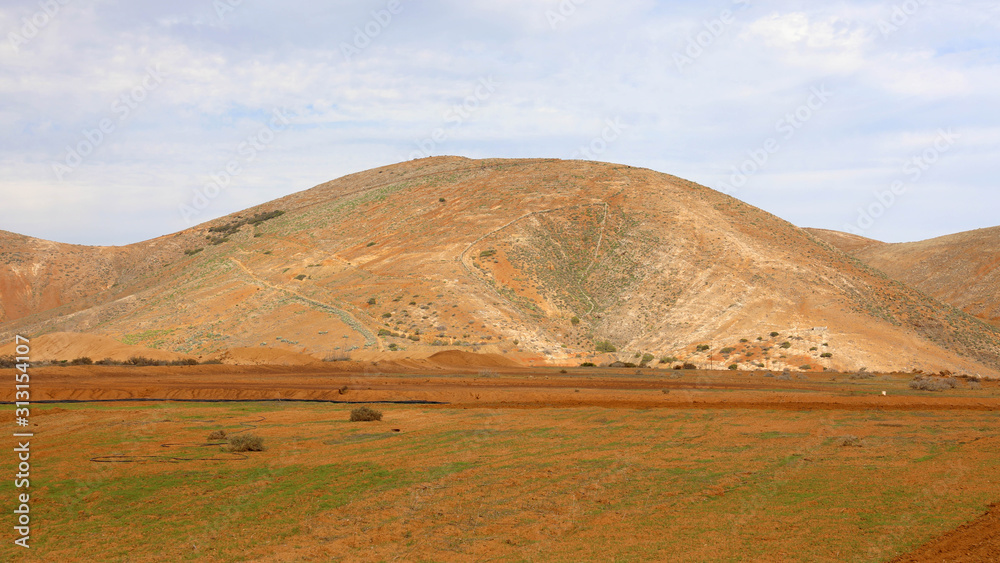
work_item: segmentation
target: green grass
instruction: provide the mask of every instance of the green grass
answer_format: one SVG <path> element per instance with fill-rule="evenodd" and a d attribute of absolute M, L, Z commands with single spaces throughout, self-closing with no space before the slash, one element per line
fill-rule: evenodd
<path fill-rule="evenodd" d="M 881 561 L 976 516 L 996 492 L 991 480 L 1000 452 L 986 440 L 962 447 L 949 436 L 991 436 L 997 419 L 994 413 L 905 413 L 580 409 L 496 410 L 385 406 L 386 422 L 360 428 L 346 420 L 351 405 L 255 403 L 207 404 L 52 405 L 67 410 L 38 419 L 52 429 L 37 441 L 37 495 L 32 514 L 40 524 L 31 557 L 57 561 L 82 548 L 96 560 L 249 560 L 280 544 L 314 545 L 318 538 L 371 533 L 370 559 L 437 560 L 469 556 L 492 544 L 502 560 L 733 561 L 756 556 L 791 561 Z M 108 465 L 88 463 L 89 456 L 111 453 L 162 454 L 158 442 L 202 441 L 209 428 L 243 429 L 241 422 L 253 423 L 269 448 L 243 460 L 165 464 Z M 849 432 L 864 437 L 864 447 L 841 447 L 835 437 Z M 939 435 L 918 431 L 929 426 L 943 430 Z M 11 484 L 0 485 L 0 494 L 12 495 Z M 2 547 L 0 559 L 10 560 L 10 548 Z M 169 454 L 191 455 L 191 450 L 170 449 Z M 363 557 L 340 552 L 332 559 Z M 214 453 L 219 449 L 199 448 L 193 453 Z M 808 534 L 781 532 L 792 529 L 810 530 Z"/>

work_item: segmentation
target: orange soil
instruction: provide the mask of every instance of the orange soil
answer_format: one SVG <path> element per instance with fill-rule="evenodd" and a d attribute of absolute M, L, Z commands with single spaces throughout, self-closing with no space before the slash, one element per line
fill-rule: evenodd
<path fill-rule="evenodd" d="M 941 562 L 958 563 L 972 563 L 992 561 L 1000 561 L 1000 513 L 996 505 L 992 505 L 988 513 L 977 519 L 924 545 L 910 553 L 893 560 L 893 563 L 937 563 Z"/>

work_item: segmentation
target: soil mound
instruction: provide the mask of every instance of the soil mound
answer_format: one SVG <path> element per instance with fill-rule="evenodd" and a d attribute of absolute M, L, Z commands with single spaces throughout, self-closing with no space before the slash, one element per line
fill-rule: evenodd
<path fill-rule="evenodd" d="M 1000 561 L 1000 510 L 997 505 L 992 505 L 988 513 L 918 548 L 910 553 L 896 559 L 891 563 L 910 563 L 939 562 L 943 561 L 969 563 L 988 561 Z"/>
<path fill-rule="evenodd" d="M 498 354 L 480 354 L 455 350 L 449 350 L 436 353 L 429 357 L 428 361 L 438 366 L 452 368 L 481 368 L 486 367 L 495 368 L 520 367 L 517 363 L 510 359 Z"/>

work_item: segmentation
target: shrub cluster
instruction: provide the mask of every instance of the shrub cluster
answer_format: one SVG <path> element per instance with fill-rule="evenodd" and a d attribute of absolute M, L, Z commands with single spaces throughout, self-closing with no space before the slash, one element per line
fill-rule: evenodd
<path fill-rule="evenodd" d="M 957 387 L 957 383 L 956 379 L 951 377 L 939 378 L 918 375 L 909 383 L 910 389 L 930 391 L 943 391 L 949 389 L 953 389 Z"/>
<path fill-rule="evenodd" d="M 247 433 L 242 433 L 229 436 L 229 451 L 234 452 L 245 452 L 249 451 L 254 452 L 264 451 L 263 439 L 255 434 Z"/>
<path fill-rule="evenodd" d="M 362 406 L 352 410 L 350 414 L 350 422 L 363 421 L 380 421 L 382 418 L 382 412 L 371 408 L 367 406 Z"/>

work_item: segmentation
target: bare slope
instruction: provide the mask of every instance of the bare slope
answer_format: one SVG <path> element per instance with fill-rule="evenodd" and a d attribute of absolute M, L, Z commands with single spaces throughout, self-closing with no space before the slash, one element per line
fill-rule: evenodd
<path fill-rule="evenodd" d="M 994 328 L 899 283 L 781 219 L 702 186 L 650 170 L 590 162 L 549 160 L 474 160 L 446 157 L 414 161 L 348 176 L 162 239 L 158 255 L 148 242 L 123 248 L 123 261 L 144 274 L 53 312 L 42 312 L 1 326 L 0 332 L 86 331 L 187 354 L 209 354 L 236 347 L 276 347 L 317 356 L 382 352 L 390 357 L 429 356 L 443 345 L 551 362 L 576 363 L 591 357 L 600 342 L 613 344 L 622 360 L 647 352 L 707 366 L 842 368 L 953 370 L 995 374 L 1000 366 L 1000 337 Z"/>
<path fill-rule="evenodd" d="M 996 324 L 1000 324 L 1000 227 L 965 232 L 914 243 L 889 244 L 873 241 L 869 244 L 857 245 L 855 239 L 871 240 L 831 231 L 812 231 L 818 236 L 876 268 L 905 283 L 973 315 Z"/>

